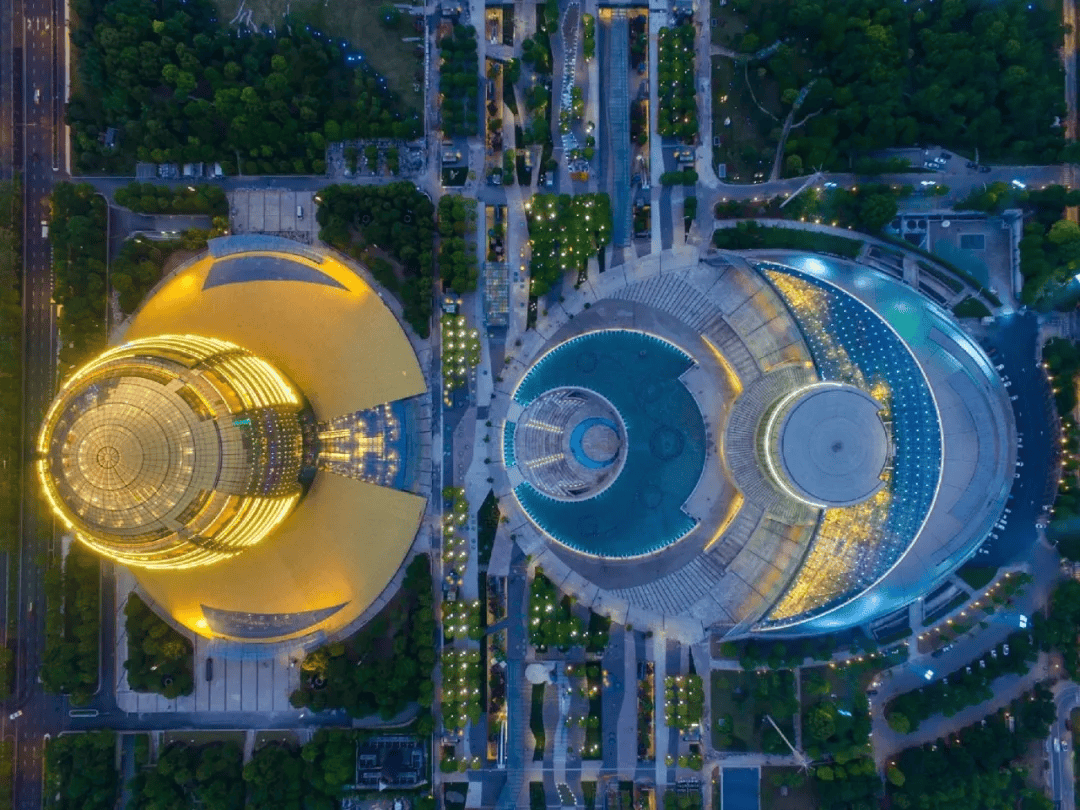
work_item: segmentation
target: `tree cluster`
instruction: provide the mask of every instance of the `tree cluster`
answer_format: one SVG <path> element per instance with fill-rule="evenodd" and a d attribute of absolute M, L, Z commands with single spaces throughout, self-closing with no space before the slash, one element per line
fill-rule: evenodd
<path fill-rule="evenodd" d="M 473 136 L 478 134 L 479 120 L 478 95 L 479 91 L 476 31 L 473 26 L 455 25 L 452 35 L 442 38 L 438 44 L 441 52 L 442 60 L 439 71 L 439 87 L 441 98 L 442 131 L 449 136 Z"/>
<path fill-rule="evenodd" d="M 582 33 L 583 55 L 586 60 L 594 58 L 596 47 L 596 33 L 595 16 L 588 14 L 582 14 Z"/>
<path fill-rule="evenodd" d="M 442 691 L 440 706 L 444 727 L 448 730 L 463 730 L 468 722 L 478 724 L 483 709 L 480 692 L 482 675 L 479 649 L 473 648 L 445 647 L 441 659 Z"/>
<path fill-rule="evenodd" d="M 59 183 L 54 186 L 51 199 L 51 220 L 49 235 L 55 279 L 54 299 L 62 308 L 57 323 L 60 336 L 59 374 L 62 378 L 105 348 L 106 342 L 105 327 L 106 297 L 105 292 L 107 217 L 107 202 L 88 184 Z"/>
<path fill-rule="evenodd" d="M 542 569 L 537 568 L 530 587 L 529 602 L 529 641 L 542 652 L 553 646 L 564 652 L 584 642 L 585 629 L 581 620 L 572 614 L 570 597 L 565 596 L 560 600 L 555 584 L 543 574 Z"/>
<path fill-rule="evenodd" d="M 54 563 L 44 572 L 45 612 L 45 647 L 41 673 L 42 682 L 48 692 L 68 694 L 72 704 L 79 705 L 89 702 L 96 690 L 98 680 L 100 625 L 100 565 L 97 557 L 78 543 L 73 543 L 65 559 Z"/>
<path fill-rule="evenodd" d="M 872 810 L 878 806 L 878 798 L 881 792 L 881 781 L 877 774 L 874 760 L 867 755 L 852 759 L 837 759 L 831 764 L 818 765 L 814 770 L 813 788 L 817 801 L 817 806 L 822 810 Z"/>
<path fill-rule="evenodd" d="M 686 143 L 694 143 L 698 132 L 695 65 L 695 27 L 688 23 L 674 28 L 660 28 L 658 43 L 658 76 L 660 92 L 658 103 L 657 131 L 660 135 L 678 137 Z"/>
<path fill-rule="evenodd" d="M 433 698 L 432 671 L 435 660 L 435 618 L 433 604 L 433 586 L 428 555 L 419 555 L 409 564 L 400 593 L 367 625 L 347 640 L 319 648 L 305 658 L 302 665 L 303 684 L 289 698 L 295 708 L 307 707 L 314 711 L 343 708 L 353 717 L 364 717 L 378 712 L 384 719 L 392 718 L 415 702 L 426 708 L 431 706 Z"/>
<path fill-rule="evenodd" d="M 786 150 L 801 157 L 803 166 L 846 170 L 848 158 L 876 149 L 919 144 L 939 144 L 973 154 L 977 147 L 984 158 L 1050 163 L 1063 158 L 1064 132 L 1058 121 L 1064 117 L 1062 66 L 1056 54 L 1062 40 L 1061 16 L 1058 7 L 1021 0 L 986 3 L 981 0 L 953 0 L 910 6 L 903 0 L 735 0 L 733 5 L 748 27 L 732 44 L 747 55 L 780 40 L 780 44 L 750 69 L 762 72 L 778 85 L 780 96 L 791 101 L 814 81 L 797 114 L 806 124 L 791 131 Z"/>
<path fill-rule="evenodd" d="M 1022 200 L 1026 216 L 1023 236 L 1020 242 L 1020 268 L 1023 279 L 1022 300 L 1027 304 L 1050 304 L 1064 285 L 1072 280 L 1080 270 L 1080 226 L 1065 218 L 1065 207 L 1080 204 L 1080 190 L 1073 190 L 1057 185 L 1027 193 Z"/>
<path fill-rule="evenodd" d="M 432 309 L 432 291 L 434 215 L 435 209 L 431 201 L 412 182 L 400 181 L 384 186 L 332 185 L 321 190 L 317 219 L 320 226 L 319 239 L 362 262 L 368 246 L 386 251 L 400 264 L 404 279 L 399 288 L 389 287 L 402 298 L 405 318 L 419 335 L 426 338 L 429 334 Z M 379 277 L 381 283 L 397 279 L 391 274 Z"/>
<path fill-rule="evenodd" d="M 522 52 L 521 61 L 525 64 L 531 66 L 537 75 L 551 75 L 553 62 L 549 36 L 544 30 L 538 30 L 533 36 L 522 41 Z"/>
<path fill-rule="evenodd" d="M 228 200 L 223 189 L 218 185 L 202 184 L 195 186 L 180 186 L 172 188 L 152 183 L 143 183 L 133 182 L 128 185 L 117 189 L 114 195 L 114 201 L 119 205 L 139 213 L 154 214 L 199 214 L 213 216 L 228 216 L 229 210 Z"/>
<path fill-rule="evenodd" d="M 439 269 L 444 285 L 458 294 L 476 291 L 478 273 L 475 246 L 475 230 L 477 201 L 454 194 L 446 194 L 440 199 L 438 208 L 439 248 Z"/>
<path fill-rule="evenodd" d="M 22 185 L 19 179 L 0 182 L 0 468 L 16 471 L 20 467 L 22 366 L 22 326 L 23 316 L 21 302 L 22 262 Z M 19 475 L 8 474 L 0 477 L 0 548 L 13 552 L 19 534 L 18 529 L 20 494 Z"/>
<path fill-rule="evenodd" d="M 987 717 L 984 723 L 976 723 L 933 743 L 907 749 L 900 754 L 895 766 L 898 772 L 889 779 L 888 793 L 893 807 L 905 810 L 912 808 L 950 808 L 954 810 L 1014 810 L 1018 808 L 1050 808 L 1049 801 L 1036 799 L 1042 792 L 1027 787 L 1028 771 L 1019 764 L 1032 742 L 1045 739 L 1055 716 L 1054 696 L 1044 685 L 1037 685 L 1033 691 L 1014 700 L 1008 708 Z M 1010 732 L 1009 717 L 1015 722 L 1014 730 Z"/>
<path fill-rule="evenodd" d="M 698 173 L 693 169 L 682 170 L 666 171 L 662 173 L 660 179 L 661 185 L 666 186 L 679 185 L 692 186 L 696 184 L 698 179 Z"/>
<path fill-rule="evenodd" d="M 113 810 L 118 798 L 119 778 L 116 767 L 116 733 L 110 729 L 90 732 L 65 734 L 50 739 L 45 747 L 44 780 L 43 792 L 48 799 L 48 806 L 57 810 Z"/>
<path fill-rule="evenodd" d="M 233 810 L 244 806 L 245 785 L 242 776 L 242 750 L 234 743 L 214 743 L 198 746 L 175 743 L 165 748 L 160 754 L 155 767 L 140 769 L 128 784 L 131 795 L 129 807 L 133 810 L 185 810 L 192 807 L 201 807 L 207 810 Z"/>
<path fill-rule="evenodd" d="M 207 0 L 78 0 L 73 8 L 76 24 L 72 37 L 78 55 L 77 76 L 68 108 L 77 166 L 82 172 L 113 172 L 129 170 L 134 159 L 157 162 L 218 161 L 227 173 L 324 173 L 326 141 L 364 137 L 415 137 L 421 130 L 416 116 L 405 120 L 384 80 L 348 61 L 341 46 L 317 40 L 300 25 L 288 26 L 288 36 L 238 34 L 217 21 L 218 10 Z M 104 135 L 109 127 L 119 131 L 118 144 L 106 147 Z"/>
<path fill-rule="evenodd" d="M 717 228 L 713 237 L 713 243 L 718 248 L 728 250 L 766 249 L 775 248 L 810 251 L 837 255 L 848 258 L 855 258 L 863 247 L 861 241 L 819 232 L 799 230 L 794 228 L 763 226 L 755 222 L 740 221 L 734 228 Z"/>
<path fill-rule="evenodd" d="M 181 251 L 194 252 L 204 250 L 209 237 L 223 234 L 227 227 L 221 218 L 214 218 L 215 229 L 210 232 L 193 228 L 182 233 L 181 239 L 163 240 L 154 240 L 138 236 L 125 241 L 110 267 L 109 284 L 111 290 L 117 292 L 117 303 L 122 311 L 129 314 L 137 308 L 162 276 L 165 263 L 174 252 Z"/>
<path fill-rule="evenodd" d="M 1078 628 L 1080 628 L 1080 582 L 1068 578 L 1054 589 L 1046 615 L 1037 612 L 1033 617 L 1033 634 L 1041 650 L 1055 650 L 1061 652 L 1066 672 L 1071 680 L 1080 677 L 1080 641 L 1078 641 Z"/>
<path fill-rule="evenodd" d="M 155 692 L 170 699 L 183 695 L 190 695 L 194 689 L 194 651 L 191 641 L 158 616 L 137 594 L 131 593 L 124 608 L 128 656 L 123 665 L 127 672 L 128 684 L 135 691 Z"/>
<path fill-rule="evenodd" d="M 688 675 L 668 676 L 665 680 L 665 713 L 668 725 L 686 733 L 701 724 L 704 702 L 704 693 L 701 676 L 694 674 Z"/>
<path fill-rule="evenodd" d="M 838 674 L 833 671 L 823 672 L 823 668 L 804 670 L 803 694 L 808 698 L 809 708 L 806 712 L 804 730 L 806 737 L 807 753 L 813 760 L 826 756 L 840 766 L 869 754 L 868 746 L 871 728 L 867 697 L 859 691 L 852 690 L 854 696 L 847 700 L 838 700 L 830 697 L 832 688 L 828 675 Z"/>
<path fill-rule="evenodd" d="M 309 742 L 300 747 L 277 743 L 270 744 L 257 749 L 242 771 L 242 789 L 246 784 L 246 809 L 251 810 L 332 810 L 339 806 L 343 788 L 355 780 L 356 752 L 357 741 L 363 739 L 364 733 L 340 729 L 319 729 Z"/>
<path fill-rule="evenodd" d="M 606 193 L 572 195 L 537 194 L 532 198 L 528 207 L 528 224 L 532 247 L 530 262 L 531 294 L 538 297 L 545 294 L 566 271 L 585 269 L 588 258 L 600 252 L 610 242 L 612 223 L 610 199 Z"/>
<path fill-rule="evenodd" d="M 993 697 L 992 683 L 998 678 L 1008 674 L 1021 675 L 1026 673 L 1037 656 L 1037 651 L 1029 640 L 1029 632 L 1023 631 L 1011 634 L 1006 641 L 1010 647 L 1010 653 L 1007 657 L 999 646 L 996 659 L 988 655 L 985 659 L 985 667 L 972 662 L 970 675 L 965 669 L 958 670 L 922 688 L 896 696 L 886 705 L 885 713 L 891 727 L 903 734 L 917 729 L 921 722 L 938 713 L 950 717 L 967 707 L 979 704 Z"/>

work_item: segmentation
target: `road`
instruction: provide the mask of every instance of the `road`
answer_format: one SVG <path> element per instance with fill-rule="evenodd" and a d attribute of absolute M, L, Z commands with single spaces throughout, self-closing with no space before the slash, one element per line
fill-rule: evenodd
<path fill-rule="evenodd" d="M 27 810 L 40 808 L 42 733 L 59 731 L 67 717 L 63 698 L 45 695 L 36 680 L 43 653 L 44 614 L 32 606 L 42 604 L 42 562 L 52 550 L 52 524 L 40 507 L 30 473 L 34 439 L 41 417 L 54 392 L 56 343 L 50 251 L 40 223 L 48 217 L 48 199 L 53 183 L 61 174 L 53 168 L 65 165 L 58 138 L 62 97 L 65 37 L 56 36 L 63 31 L 64 6 L 60 0 L 24 0 L 13 8 L 12 32 L 21 38 L 22 82 L 12 89 L 17 118 L 21 110 L 23 126 L 12 149 L 15 168 L 22 171 L 25 187 L 24 210 L 24 312 L 23 447 L 24 492 L 20 518 L 18 602 L 16 660 L 16 703 L 23 713 L 11 730 L 5 714 L 0 720 L 0 732 L 16 741 L 15 806 Z"/>
<path fill-rule="evenodd" d="M 1080 686 L 1070 683 L 1058 691 L 1055 698 L 1056 708 L 1056 719 L 1050 730 L 1045 746 L 1050 765 L 1050 777 L 1051 795 L 1056 807 L 1070 810 L 1075 807 L 1073 758 L 1074 752 L 1066 745 L 1054 750 L 1053 740 L 1058 739 L 1065 743 L 1071 743 L 1072 735 L 1067 725 L 1072 710 L 1080 707 Z"/>

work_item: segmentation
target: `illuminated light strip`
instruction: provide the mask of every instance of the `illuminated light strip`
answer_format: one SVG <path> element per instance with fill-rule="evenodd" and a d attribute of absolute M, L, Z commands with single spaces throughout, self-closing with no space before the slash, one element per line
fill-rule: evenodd
<path fill-rule="evenodd" d="M 743 506 L 745 498 L 739 490 L 735 489 L 734 496 L 729 503 L 728 509 L 713 536 L 704 547 L 703 551 L 707 552 L 719 541 Z"/>
<path fill-rule="evenodd" d="M 565 429 L 547 423 L 531 420 L 520 425 L 521 427 L 528 428 L 532 428 L 554 434 L 564 434 Z"/>
<path fill-rule="evenodd" d="M 826 504 L 817 502 L 801 494 L 797 493 L 786 484 L 785 477 L 778 472 L 769 449 L 770 441 L 776 421 L 781 415 L 786 413 L 787 408 L 791 401 L 816 388 L 823 387 L 831 387 L 840 388 L 845 387 L 840 383 L 825 381 L 820 381 L 795 389 L 784 396 L 774 408 L 767 421 L 764 433 L 765 446 L 762 454 L 764 458 L 770 477 L 789 497 L 819 509 L 826 509 L 830 507 Z"/>
<path fill-rule="evenodd" d="M 726 357 L 713 343 L 708 337 L 701 335 L 703 341 L 723 369 L 729 385 L 733 390 L 735 398 L 743 392 L 743 385 L 741 379 L 735 371 Z"/>

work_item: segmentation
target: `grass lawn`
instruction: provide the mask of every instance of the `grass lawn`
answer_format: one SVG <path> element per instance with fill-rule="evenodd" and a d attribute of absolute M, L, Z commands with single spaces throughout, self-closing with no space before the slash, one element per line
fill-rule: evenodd
<path fill-rule="evenodd" d="M 746 31 L 746 25 L 743 19 L 727 4 L 721 6 L 721 0 L 711 0 L 711 17 L 716 20 L 716 24 L 711 29 L 711 39 L 712 43 L 734 49 L 738 36 Z"/>
<path fill-rule="evenodd" d="M 762 737 L 767 728 L 769 733 L 775 735 L 763 714 L 776 711 L 755 697 L 755 687 L 761 675 L 755 672 L 716 670 L 711 673 L 712 744 L 716 750 L 762 752 Z M 788 739 L 794 739 L 794 722 L 791 716 L 777 716 L 774 712 L 773 717 Z M 723 718 L 730 718 L 732 725 L 730 742 L 725 745 L 716 723 Z M 791 698 L 795 697 L 792 684 Z"/>
<path fill-rule="evenodd" d="M 535 739 L 535 745 L 533 761 L 542 761 L 546 742 L 546 736 L 543 719 L 543 711 L 545 684 L 534 684 L 532 688 L 531 703 L 530 728 Z"/>
<path fill-rule="evenodd" d="M 782 779 L 789 779 L 800 772 L 798 768 L 792 768 L 770 767 L 766 766 L 761 769 L 760 802 L 761 810 L 814 810 L 817 806 L 809 778 L 805 779 L 799 788 L 788 787 L 786 796 L 781 795 L 783 789 L 774 785 L 772 777 L 776 776 Z"/>
<path fill-rule="evenodd" d="M 712 58 L 712 91 L 713 137 L 720 137 L 720 147 L 713 146 L 714 165 L 726 164 L 728 181 L 751 183 L 756 172 L 765 172 L 766 179 L 771 170 L 776 146 L 774 130 L 780 131 L 783 122 L 779 115 L 780 106 L 775 99 L 777 88 L 771 79 L 768 87 L 762 87 L 753 67 L 749 73 L 757 100 L 781 120 L 775 119 L 761 110 L 755 102 L 745 80 L 742 67 L 737 67 L 731 58 L 717 56 Z M 730 127 L 724 124 L 730 118 Z"/>
<path fill-rule="evenodd" d="M 265 731 L 257 731 L 255 737 L 255 750 L 272 743 L 278 743 L 286 745 L 299 745 L 299 741 L 296 732 L 289 730 L 269 730 Z"/>
<path fill-rule="evenodd" d="M 957 574 L 968 586 L 977 591 L 990 584 L 998 571 L 997 567 L 978 566 L 970 564 L 967 564 L 958 569 Z"/>
<path fill-rule="evenodd" d="M 243 748 L 245 737 L 245 733 L 241 731 L 167 731 L 163 733 L 162 748 L 176 742 L 191 745 L 202 745 L 219 742 L 224 743 L 232 742 Z"/>
<path fill-rule="evenodd" d="M 252 11 L 252 21 L 256 26 L 269 25 L 279 27 L 287 7 L 293 17 L 331 37 L 346 39 L 355 51 L 359 51 L 374 70 L 386 78 L 388 86 L 401 100 L 402 112 L 411 111 L 422 115 L 423 69 L 423 42 L 402 42 L 402 38 L 423 37 L 414 31 L 413 17 L 403 13 L 397 26 L 392 29 L 382 24 L 378 10 L 387 4 L 381 0 L 245 0 L 243 9 Z M 215 0 L 221 22 L 227 24 L 235 15 L 241 4 L 241 0 Z M 413 89 L 418 84 L 420 91 Z"/>

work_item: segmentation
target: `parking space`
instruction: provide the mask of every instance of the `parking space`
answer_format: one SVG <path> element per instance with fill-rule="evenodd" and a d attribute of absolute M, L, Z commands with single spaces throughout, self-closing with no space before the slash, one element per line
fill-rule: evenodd
<path fill-rule="evenodd" d="M 317 235 L 317 224 L 314 217 L 313 191 L 295 191 L 276 189 L 242 189 L 230 193 L 230 215 L 233 234 L 260 233 L 276 235 L 311 245 Z"/>

